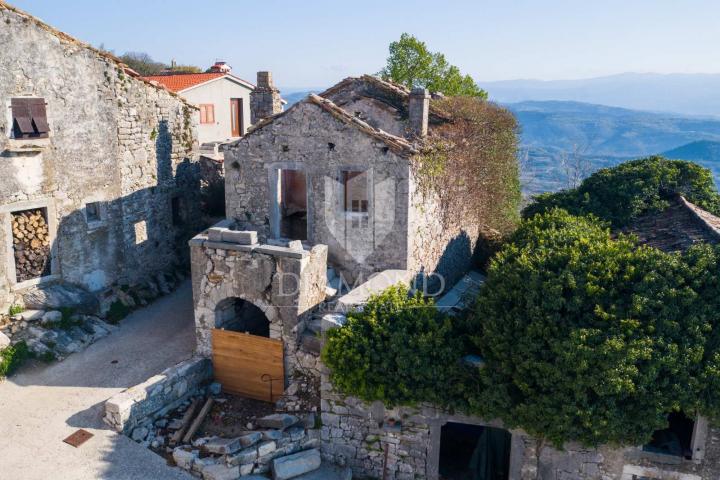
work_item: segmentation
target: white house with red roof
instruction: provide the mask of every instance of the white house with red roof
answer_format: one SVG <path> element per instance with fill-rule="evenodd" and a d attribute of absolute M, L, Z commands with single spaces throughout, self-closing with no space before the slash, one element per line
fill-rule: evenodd
<path fill-rule="evenodd" d="M 254 91 L 255 85 L 232 74 L 230 66 L 223 62 L 217 62 L 205 73 L 173 73 L 144 77 L 148 80 L 156 82 L 177 93 L 189 102 L 198 106 L 200 110 L 194 114 L 199 116 L 198 137 L 200 144 L 214 142 L 220 142 L 240 137 L 245 134 L 251 122 L 250 107 L 250 92 Z"/>

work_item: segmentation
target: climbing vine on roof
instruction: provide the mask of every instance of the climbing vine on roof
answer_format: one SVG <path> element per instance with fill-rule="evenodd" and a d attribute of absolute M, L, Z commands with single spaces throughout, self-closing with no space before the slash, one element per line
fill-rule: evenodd
<path fill-rule="evenodd" d="M 518 207 L 521 196 L 517 156 L 517 122 L 512 113 L 492 103 L 473 97 L 449 97 L 433 100 L 433 107 L 451 120 L 433 126 L 420 154 L 416 155 L 413 163 L 420 192 L 439 200 L 440 212 L 444 224 L 450 224 L 461 219 L 475 219 L 483 225 L 503 233 L 511 232 L 518 219 Z"/>

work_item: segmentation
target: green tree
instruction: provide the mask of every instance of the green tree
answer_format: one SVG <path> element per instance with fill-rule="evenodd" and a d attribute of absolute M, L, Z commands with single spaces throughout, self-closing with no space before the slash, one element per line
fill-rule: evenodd
<path fill-rule="evenodd" d="M 697 403 L 697 371 L 701 364 L 708 325 L 697 306 L 698 295 L 686 283 L 681 257 L 636 244 L 633 239 L 623 236 L 613 239 L 609 230 L 592 218 L 575 217 L 559 209 L 526 220 L 493 260 L 470 322 L 473 342 L 487 363 L 479 374 L 485 387 L 480 397 L 471 400 L 471 409 L 484 415 L 498 417 L 509 427 L 521 427 L 534 436 L 548 439 L 556 445 L 573 440 L 589 445 L 608 444 L 640 444 L 649 440 L 654 430 L 666 427 L 666 413 L 681 409 L 692 412 Z"/>
<path fill-rule="evenodd" d="M 449 96 L 471 96 L 486 99 L 488 94 L 479 87 L 470 75 L 463 75 L 457 67 L 449 64 L 442 53 L 429 51 L 425 43 L 407 33 L 403 33 L 398 41 L 392 42 L 389 47 L 390 54 L 387 60 L 386 67 L 381 70 L 380 75 L 383 79 L 390 80 L 410 88 L 417 87 L 423 87 L 428 89 L 432 92 L 440 92 Z"/>
<path fill-rule="evenodd" d="M 542 194 L 534 198 L 534 202 L 527 206 L 522 215 L 527 218 L 557 207 L 576 215 L 592 214 L 611 223 L 613 227 L 622 227 L 627 225 L 634 219 L 644 214 L 662 211 L 670 205 L 670 199 L 673 195 L 680 194 L 703 208 L 716 214 L 720 214 L 720 198 L 710 171 L 692 162 L 677 160 L 670 160 L 657 156 L 622 163 L 615 167 L 599 170 L 586 179 L 576 188 L 554 193 Z"/>
<path fill-rule="evenodd" d="M 444 391 L 442 387 L 454 366 L 458 366 L 462 352 L 459 341 L 453 333 L 451 318 L 440 313 L 434 306 L 432 300 L 424 299 L 419 292 L 409 296 L 407 286 L 398 285 L 372 297 L 360 312 L 350 312 L 346 326 L 328 331 L 326 344 L 322 353 L 322 359 L 331 372 L 331 379 L 339 390 L 368 401 L 381 400 L 388 405 L 409 404 L 424 401 L 441 401 Z"/>
<path fill-rule="evenodd" d="M 154 61 L 149 54 L 142 52 L 127 52 L 119 57 L 121 61 L 140 74 L 144 76 L 161 74 L 160 73 L 169 67 L 166 64 Z"/>

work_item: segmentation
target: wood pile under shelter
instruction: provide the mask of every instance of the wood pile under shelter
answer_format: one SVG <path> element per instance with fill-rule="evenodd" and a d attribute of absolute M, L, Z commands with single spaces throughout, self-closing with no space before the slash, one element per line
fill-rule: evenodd
<path fill-rule="evenodd" d="M 50 274 L 50 241 L 48 223 L 43 209 L 34 209 L 12 213 L 12 230 L 17 282 L 21 282 Z"/>

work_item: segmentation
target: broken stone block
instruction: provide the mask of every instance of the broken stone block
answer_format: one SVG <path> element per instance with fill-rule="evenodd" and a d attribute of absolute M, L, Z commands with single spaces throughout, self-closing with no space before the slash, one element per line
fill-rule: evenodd
<path fill-rule="evenodd" d="M 262 457 L 271 453 L 275 451 L 277 447 L 275 441 L 266 441 L 259 444 L 257 449 L 258 457 Z"/>
<path fill-rule="evenodd" d="M 149 432 L 147 428 L 143 427 L 138 427 L 133 430 L 132 435 L 131 437 L 134 441 L 139 442 L 143 440 L 147 437 Z"/>
<path fill-rule="evenodd" d="M 196 459 L 192 467 L 192 472 L 202 476 L 205 470 L 214 466 L 221 463 L 219 459 L 215 457 L 209 456 L 211 457 L 200 458 Z"/>
<path fill-rule="evenodd" d="M 286 480 L 317 470 L 321 465 L 321 458 L 319 450 L 313 449 L 274 459 L 271 464 L 271 469 L 274 480 Z"/>
<path fill-rule="evenodd" d="M 191 470 L 194 462 L 198 457 L 198 450 L 188 451 L 182 447 L 178 447 L 173 450 L 173 458 L 177 466 L 186 470 Z"/>
<path fill-rule="evenodd" d="M 293 250 L 303 250 L 302 240 L 293 240 L 288 242 L 288 248 L 289 248 Z"/>
<path fill-rule="evenodd" d="M 25 306 L 30 309 L 46 309 L 57 310 L 63 307 L 71 308 L 79 313 L 90 314 L 95 314 L 99 308 L 99 303 L 97 297 L 89 292 L 77 286 L 64 283 L 56 283 L 52 284 L 42 284 L 31 287 L 23 291 L 22 296 Z"/>
<path fill-rule="evenodd" d="M 258 426 L 265 428 L 270 428 L 274 429 L 283 430 L 297 423 L 300 420 L 295 416 L 287 414 L 277 413 L 279 414 L 272 414 L 261 418 L 257 420 Z"/>
<path fill-rule="evenodd" d="M 37 321 L 42 320 L 46 312 L 43 310 L 34 310 L 26 310 L 21 312 L 22 320 L 29 322 Z M 61 312 L 56 312 L 59 313 Z"/>
<path fill-rule="evenodd" d="M 1 331 L 0 333 L 0 350 L 1 350 L 10 346 L 11 341 L 9 337 L 3 333 Z"/>
<path fill-rule="evenodd" d="M 292 427 L 287 429 L 285 432 L 291 439 L 292 441 L 296 441 L 300 440 L 305 437 L 305 430 L 303 427 L 295 426 L 297 427 Z"/>
<path fill-rule="evenodd" d="M 203 446 L 203 448 L 212 453 L 219 454 L 231 454 L 236 452 L 241 449 L 242 445 L 239 438 L 228 438 L 214 437 L 209 439 Z"/>
<path fill-rule="evenodd" d="M 237 454 L 226 456 L 226 462 L 230 465 L 240 465 L 253 464 L 258 457 L 256 448 L 247 448 L 236 453 Z"/>
<path fill-rule="evenodd" d="M 258 243 L 257 232 L 255 231 L 241 231 L 225 230 L 221 232 L 222 241 L 225 242 L 234 243 L 242 245 L 254 245 Z"/>
<path fill-rule="evenodd" d="M 262 439 L 265 440 L 278 440 L 282 438 L 282 432 L 278 430 L 267 430 L 262 432 Z"/>
<path fill-rule="evenodd" d="M 222 235 L 224 231 L 228 231 L 228 228 L 213 227 L 209 229 L 208 230 L 208 240 L 210 241 L 217 242 L 221 242 L 222 240 Z"/>
<path fill-rule="evenodd" d="M 240 468 L 237 466 L 228 466 L 224 464 L 213 464 L 205 467 L 202 472 L 202 478 L 205 480 L 235 480 L 240 478 Z"/>
<path fill-rule="evenodd" d="M 62 312 L 55 310 L 51 310 L 53 311 L 48 311 L 43 314 L 41 320 L 43 324 L 47 324 L 51 325 L 60 322 L 62 319 Z"/>
<path fill-rule="evenodd" d="M 293 480 L 352 480 L 353 477 L 351 468 L 347 467 L 342 467 L 326 464 L 322 464 L 320 468 L 311 472 L 298 476 Z M 407 478 L 413 478 L 412 476 Z"/>
<path fill-rule="evenodd" d="M 239 440 L 243 447 L 249 447 L 255 444 L 260 441 L 263 437 L 262 433 L 258 432 L 252 432 L 247 434 L 240 437 Z"/>

